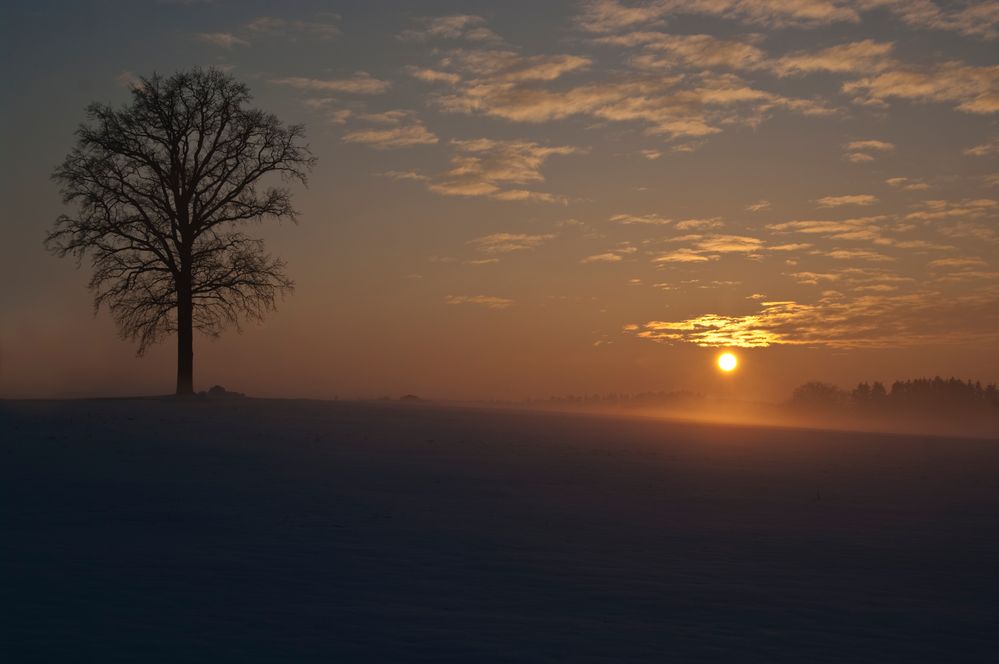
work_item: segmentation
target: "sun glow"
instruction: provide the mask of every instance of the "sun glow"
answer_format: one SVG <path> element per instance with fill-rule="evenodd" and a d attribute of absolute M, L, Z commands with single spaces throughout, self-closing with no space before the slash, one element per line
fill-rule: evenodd
<path fill-rule="evenodd" d="M 738 360 L 734 354 L 727 352 L 720 355 L 717 360 L 717 364 L 720 369 L 725 372 L 731 372 L 738 366 Z"/>

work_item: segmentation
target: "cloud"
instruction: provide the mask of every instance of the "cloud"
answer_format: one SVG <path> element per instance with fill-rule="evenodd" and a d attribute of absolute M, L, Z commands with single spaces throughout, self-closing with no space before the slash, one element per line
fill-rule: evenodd
<path fill-rule="evenodd" d="M 568 204 L 568 200 L 565 196 L 550 194 L 550 193 L 521 189 L 499 190 L 491 194 L 491 197 L 498 200 L 511 201 L 522 201 L 552 203 Z M 438 191 L 438 193 L 443 193 L 443 191 Z"/>
<path fill-rule="evenodd" d="M 710 313 L 675 321 L 656 320 L 624 326 L 625 331 L 640 338 L 667 344 L 687 343 L 705 347 L 737 347 L 750 348 L 786 345 L 820 346 L 843 349 L 858 348 L 886 348 L 972 341 L 984 342 L 999 339 L 999 294 L 988 292 L 953 296 L 931 291 L 900 294 L 876 291 L 849 296 L 831 290 L 815 303 L 800 303 L 796 301 L 761 301 L 758 312 L 746 315 L 726 315 Z"/>
<path fill-rule="evenodd" d="M 949 258 L 943 258 L 930 261 L 928 265 L 933 268 L 954 268 L 981 267 L 988 264 L 980 258 L 970 257 L 951 257 Z"/>
<path fill-rule="evenodd" d="M 391 110 L 377 113 L 368 113 L 358 116 L 361 120 L 377 124 L 388 125 L 398 125 L 410 121 L 415 118 L 415 112 L 407 110 Z"/>
<path fill-rule="evenodd" d="M 797 220 L 767 225 L 767 229 L 776 234 L 793 233 L 822 236 L 834 240 L 844 240 L 854 242 L 866 242 L 877 246 L 920 251 L 933 250 L 948 250 L 954 247 L 919 239 L 900 239 L 893 234 L 909 232 L 915 227 L 912 223 L 899 222 L 885 215 L 831 220 Z M 839 250 L 834 257 L 843 259 L 854 258 L 865 258 L 869 259 L 873 257 L 856 254 L 847 254 Z M 814 252 L 827 256 L 832 255 L 827 252 Z"/>
<path fill-rule="evenodd" d="M 461 80 L 452 89 L 431 94 L 430 102 L 444 112 L 496 117 L 515 122 L 540 123 L 581 116 L 604 122 L 644 124 L 646 134 L 687 141 L 685 151 L 697 148 L 691 142 L 722 131 L 725 126 L 757 126 L 779 110 L 807 115 L 827 115 L 835 112 L 816 100 L 791 98 L 754 87 L 736 75 L 703 71 L 686 75 L 665 76 L 657 72 L 615 77 L 611 80 L 572 85 L 546 86 L 568 74 L 589 69 L 593 63 L 590 58 L 573 55 L 522 56 L 512 51 L 477 51 L 457 50 L 442 57 L 433 71 L 452 74 Z"/>
<path fill-rule="evenodd" d="M 289 77 L 269 80 L 271 83 L 302 90 L 328 92 L 337 92 L 353 94 L 374 95 L 385 93 L 391 86 L 390 82 L 375 78 L 366 72 L 360 71 L 349 78 L 341 79 L 319 79 L 303 77 Z"/>
<path fill-rule="evenodd" d="M 958 32 L 965 35 L 994 40 L 999 34 L 996 29 L 999 24 L 999 2 L 991 1 L 967 3 L 938 4 L 930 0 L 875 0 L 869 3 L 872 8 L 887 7 L 909 26 Z"/>
<path fill-rule="evenodd" d="M 893 42 L 877 42 L 868 40 L 837 45 L 813 52 L 801 51 L 778 58 L 769 64 L 769 68 L 779 76 L 801 75 L 819 72 L 842 74 L 861 72 L 868 73 L 880 71 L 889 67 L 893 62 L 891 56 Z"/>
<path fill-rule="evenodd" d="M 423 182 L 429 180 L 428 176 L 412 171 L 399 171 L 393 170 L 380 173 L 379 175 L 395 180 L 410 180 Z"/>
<path fill-rule="evenodd" d="M 698 242 L 696 246 L 697 250 L 702 252 L 721 253 L 753 253 L 759 250 L 763 247 L 763 241 L 755 237 L 732 235 L 710 235 Z"/>
<path fill-rule="evenodd" d="M 424 82 L 431 83 L 445 83 L 454 85 L 460 82 L 461 78 L 458 74 L 437 70 L 430 68 L 423 68 L 411 66 L 407 66 L 406 71 L 413 77 Z"/>
<path fill-rule="evenodd" d="M 588 69 L 592 63 L 591 58 L 569 54 L 559 54 L 523 56 L 512 50 L 465 50 L 459 49 L 450 52 L 440 60 L 440 67 L 454 69 L 473 79 L 469 84 L 475 86 L 490 84 L 495 85 L 553 81 L 569 73 Z"/>
<path fill-rule="evenodd" d="M 999 154 L 999 136 L 997 136 L 984 143 L 963 150 L 963 154 L 968 156 L 981 157 Z"/>
<path fill-rule="evenodd" d="M 753 43 L 759 39 L 719 39 L 707 34 L 680 35 L 657 32 L 633 32 L 625 34 L 597 38 L 596 43 L 628 47 L 643 47 L 643 54 L 633 57 L 630 63 L 636 68 L 646 70 L 668 70 L 684 65 L 699 68 L 725 68 L 739 70 L 749 70 L 762 68 L 766 59 L 765 53 Z"/>
<path fill-rule="evenodd" d="M 496 233 L 471 239 L 468 244 L 473 245 L 478 251 L 488 254 L 508 253 L 519 251 L 532 250 L 554 238 L 555 234 L 541 234 L 533 235 L 525 234 Z"/>
<path fill-rule="evenodd" d="M 712 16 L 775 28 L 792 27 L 809 28 L 839 22 L 857 23 L 860 19 L 858 12 L 850 3 L 837 0 L 713 0 L 656 0 L 634 4 L 626 4 L 618 0 L 588 0 L 582 4 L 581 11 L 575 20 L 577 28 L 587 32 L 598 33 L 614 32 L 643 25 L 660 23 L 672 14 L 688 14 Z"/>
<path fill-rule="evenodd" d="M 780 233 L 787 232 L 795 232 L 807 234 L 817 234 L 838 237 L 846 233 L 853 233 L 864 229 L 877 228 L 879 223 L 888 218 L 884 216 L 872 216 L 837 220 L 797 220 L 767 225 L 766 229 Z"/>
<path fill-rule="evenodd" d="M 838 260 L 859 260 L 877 262 L 890 262 L 897 259 L 875 251 L 850 249 L 851 250 L 835 249 L 835 250 L 818 252 L 820 255 Z"/>
<path fill-rule="evenodd" d="M 905 67 L 899 66 L 880 73 L 844 83 L 842 87 L 843 92 L 856 95 L 860 102 L 885 104 L 889 98 L 921 102 L 952 103 L 959 110 L 970 113 L 985 114 L 999 112 L 999 65 L 987 66 L 972 66 L 955 60 L 927 68 Z"/>
<path fill-rule="evenodd" d="M 386 149 L 403 148 L 423 145 L 436 144 L 438 140 L 437 136 L 428 130 L 422 123 L 416 121 L 410 124 L 383 129 L 370 129 L 356 130 L 346 133 L 341 140 L 350 143 L 361 143 L 377 149 Z"/>
<path fill-rule="evenodd" d="M 300 35 L 304 35 L 324 39 L 331 39 L 340 35 L 342 31 L 335 23 L 324 21 L 311 21 L 279 18 L 264 16 L 251 20 L 246 26 L 247 29 L 256 32 L 278 34 L 294 38 Z"/>
<path fill-rule="evenodd" d="M 653 259 L 653 263 L 689 263 L 706 262 L 719 259 L 718 255 L 706 255 L 694 249 L 685 248 L 663 253 Z"/>
<path fill-rule="evenodd" d="M 579 30 L 594 33 L 607 33 L 662 23 L 672 15 L 685 14 L 712 16 L 770 28 L 813 28 L 836 23 L 860 23 L 862 13 L 880 9 L 887 10 L 911 27 L 944 30 L 987 39 L 996 39 L 999 22 L 999 3 L 993 0 L 966 4 L 956 3 L 939 5 L 931 0 L 650 0 L 638 3 L 626 3 L 619 0 L 586 0 L 574 22 Z"/>
<path fill-rule="evenodd" d="M 820 198 L 815 201 L 819 207 L 826 208 L 837 207 L 849 205 L 868 206 L 876 204 L 880 201 L 876 196 L 864 194 L 852 195 L 828 196 Z"/>
<path fill-rule="evenodd" d="M 854 290 L 886 285 L 894 286 L 914 284 L 915 278 L 904 276 L 880 267 L 850 267 L 837 269 L 824 273 L 819 273 L 806 271 L 793 273 L 789 275 L 799 283 L 810 285 L 818 285 L 828 283 L 834 283 L 841 287 Z"/>
<path fill-rule="evenodd" d="M 861 163 L 873 161 L 876 158 L 870 153 L 885 153 L 894 151 L 895 147 L 894 144 L 885 141 L 868 139 L 848 142 L 842 146 L 846 152 L 844 158 L 854 163 Z"/>
<path fill-rule="evenodd" d="M 661 217 L 656 213 L 643 215 L 621 214 L 617 214 L 610 217 L 608 221 L 626 225 L 667 225 L 673 222 L 671 219 Z"/>
<path fill-rule="evenodd" d="M 475 15 L 456 14 L 444 16 L 417 19 L 418 28 L 405 30 L 398 35 L 400 39 L 408 41 L 425 41 L 433 39 L 453 40 L 460 39 L 476 42 L 501 41 L 500 37 L 487 27 L 485 18 Z"/>
<path fill-rule="evenodd" d="M 484 295 L 447 295 L 444 300 L 446 304 L 453 305 L 463 305 L 468 304 L 480 306 L 490 309 L 504 309 L 514 305 L 514 300 L 506 298 Z"/>
<path fill-rule="evenodd" d="M 919 180 L 902 177 L 893 177 L 885 180 L 885 183 L 892 187 L 908 191 L 917 191 L 929 189 L 929 185 Z"/>
<path fill-rule="evenodd" d="M 925 201 L 920 204 L 920 209 L 906 215 L 906 219 L 914 220 L 935 221 L 953 219 L 975 219 L 997 211 L 998 202 L 992 199 L 966 199 L 956 202 L 952 202 L 944 200 L 933 200 Z"/>
<path fill-rule="evenodd" d="M 123 87 L 130 89 L 134 88 L 141 84 L 141 78 L 133 72 L 129 70 L 124 70 L 115 77 L 116 82 Z"/>
<path fill-rule="evenodd" d="M 845 149 L 853 151 L 861 150 L 887 152 L 893 151 L 895 147 L 893 143 L 879 140 L 859 140 L 857 141 L 852 141 L 844 145 Z"/>
<path fill-rule="evenodd" d="M 764 249 L 763 241 L 755 237 L 735 235 L 717 234 L 710 235 L 698 235 L 682 236 L 671 240 L 682 242 L 691 242 L 690 246 L 662 253 L 654 257 L 652 262 L 657 264 L 672 263 L 691 263 L 718 260 L 722 254 L 740 254 L 751 255 L 759 252 Z"/>
<path fill-rule="evenodd" d="M 674 226 L 678 230 L 706 230 L 718 228 L 724 225 L 720 217 L 706 218 L 700 219 L 694 218 L 677 221 Z"/>
<path fill-rule="evenodd" d="M 939 232 L 952 238 L 969 239 L 976 242 L 993 243 L 999 243 L 999 233 L 992 224 L 984 224 L 967 221 L 956 221 L 940 225 Z"/>
<path fill-rule="evenodd" d="M 767 200 L 764 199 L 748 205 L 747 205 L 745 209 L 751 212 L 758 212 L 767 210 L 771 208 L 771 203 Z"/>
<path fill-rule="evenodd" d="M 430 191 L 444 196 L 487 197 L 498 200 L 555 203 L 567 203 L 566 197 L 544 192 L 526 189 L 516 185 L 534 184 L 546 181 L 540 169 L 551 156 L 578 154 L 586 150 L 569 146 L 548 146 L 528 141 L 516 140 L 496 140 L 483 138 L 479 139 L 449 141 L 454 152 L 451 157 L 451 168 L 434 176 L 412 173 L 401 179 L 423 180 Z"/>
<path fill-rule="evenodd" d="M 236 46 L 250 46 L 249 42 L 230 33 L 220 32 L 215 32 L 211 33 L 196 33 L 194 36 L 198 41 L 227 49 Z"/>
<path fill-rule="evenodd" d="M 599 263 L 611 263 L 623 261 L 622 256 L 615 253 L 608 252 L 589 256 L 579 261 L 584 264 Z"/>
<path fill-rule="evenodd" d="M 636 5 L 625 5 L 617 0 L 588 0 L 582 4 L 582 10 L 575 20 L 576 26 L 584 31 L 598 33 L 611 32 L 638 25 L 661 20 L 664 15 L 669 12 L 665 2 L 653 2 Z"/>
<path fill-rule="evenodd" d="M 378 128 L 356 129 L 345 134 L 341 140 L 350 143 L 361 143 L 377 149 L 390 149 L 411 147 L 420 145 L 437 144 L 438 137 L 427 129 L 411 110 L 392 110 L 379 113 L 370 113 L 357 116 L 359 120 L 376 125 L 382 125 Z"/>

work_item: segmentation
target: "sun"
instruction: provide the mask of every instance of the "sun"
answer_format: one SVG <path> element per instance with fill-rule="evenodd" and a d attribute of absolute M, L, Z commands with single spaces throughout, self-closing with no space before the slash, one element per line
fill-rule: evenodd
<path fill-rule="evenodd" d="M 724 372 L 731 372 L 738 366 L 738 360 L 736 356 L 729 352 L 727 352 L 720 355 L 717 360 L 718 367 Z"/>

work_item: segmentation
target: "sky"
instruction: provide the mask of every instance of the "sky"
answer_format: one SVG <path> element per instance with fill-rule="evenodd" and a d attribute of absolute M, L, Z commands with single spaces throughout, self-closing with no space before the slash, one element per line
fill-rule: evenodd
<path fill-rule="evenodd" d="M 939 375 L 999 381 L 999 3 L 919 0 L 710 0 L 493 2 L 160 0 L 55 2 L 7 0 L 0 7 L 0 195 L 4 201 L 0 226 L 0 397 L 165 394 L 173 389 L 176 349 L 172 338 L 138 358 L 134 344 L 120 339 L 106 310 L 93 314 L 87 268 L 45 253 L 41 240 L 64 208 L 50 174 L 70 148 L 88 102 L 124 104 L 137 77 L 200 66 L 221 68 L 251 87 L 255 105 L 304 127 L 318 161 L 307 186 L 294 189 L 299 222 L 268 222 L 254 229 L 287 264 L 297 289 L 262 323 L 195 341 L 195 384 L 201 390 L 215 384 L 261 396 L 364 397 L 410 393 L 446 399 L 522 399 L 553 395 L 686 389 L 741 399 L 779 400 L 805 380 L 851 383 Z M 712 362 L 726 348 L 740 356 L 740 369 L 722 377 Z"/>

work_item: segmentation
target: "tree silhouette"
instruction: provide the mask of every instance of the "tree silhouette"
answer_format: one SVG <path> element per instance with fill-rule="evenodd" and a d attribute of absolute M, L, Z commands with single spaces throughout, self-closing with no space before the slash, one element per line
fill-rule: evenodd
<path fill-rule="evenodd" d="M 76 203 L 76 214 L 59 216 L 45 244 L 57 256 L 89 257 L 94 272 L 89 284 L 95 295 L 95 311 L 103 305 L 112 313 L 124 338 L 137 341 L 139 355 L 169 332 L 178 333 L 177 395 L 193 393 L 193 328 L 213 336 L 244 318 L 260 319 L 294 283 L 284 274 L 284 262 L 267 254 L 262 241 L 240 231 L 244 224 L 269 218 L 296 218 L 288 188 L 261 185 L 263 177 L 274 173 L 287 182 L 297 180 L 304 184 L 315 160 L 304 141 L 304 127 L 284 124 L 274 115 L 246 107 L 251 98 L 248 88 L 221 71 L 194 69 L 165 78 L 155 74 L 132 87 L 132 101 L 119 109 L 96 103 L 87 108 L 87 121 L 76 131 L 76 145 L 53 174 L 66 203 Z"/>
<path fill-rule="evenodd" d="M 994 384 L 983 386 L 980 382 L 964 381 L 954 378 L 944 379 L 938 376 L 931 379 L 925 378 L 895 381 L 888 391 L 881 382 L 867 383 L 862 381 L 849 394 L 833 385 L 817 382 L 810 382 L 795 388 L 787 405 L 794 410 L 833 415 L 857 415 L 867 417 L 902 417 L 909 421 L 918 421 L 935 419 L 993 418 L 999 417 L 999 388 Z"/>
<path fill-rule="evenodd" d="M 821 382 L 813 381 L 804 384 L 794 389 L 790 402 L 792 406 L 799 409 L 816 411 L 834 409 L 842 405 L 846 402 L 848 395 L 836 386 Z"/>

